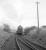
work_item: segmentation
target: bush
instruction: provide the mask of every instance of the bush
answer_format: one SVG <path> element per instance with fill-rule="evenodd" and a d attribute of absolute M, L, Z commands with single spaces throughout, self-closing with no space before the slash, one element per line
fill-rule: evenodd
<path fill-rule="evenodd" d="M 31 26 L 33 27 L 28 27 L 24 29 L 25 36 L 27 33 L 28 35 L 28 33 L 36 28 L 35 26 Z"/>

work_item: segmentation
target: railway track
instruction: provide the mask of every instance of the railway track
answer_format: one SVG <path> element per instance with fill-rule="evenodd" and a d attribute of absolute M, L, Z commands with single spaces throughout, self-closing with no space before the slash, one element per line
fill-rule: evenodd
<path fill-rule="evenodd" d="M 31 46 L 27 43 L 24 42 L 19 39 L 16 39 L 16 41 L 20 49 L 21 50 L 37 50 Z"/>
<path fill-rule="evenodd" d="M 29 44 L 29 42 L 28 42 L 23 38 L 18 37 L 20 38 L 18 38 L 17 36 L 16 41 L 21 49 L 20 44 L 24 45 L 22 46 L 26 46 L 26 47 L 31 49 L 29 50 L 36 50 L 38 49 Z"/>
<path fill-rule="evenodd" d="M 46 50 L 46 48 L 40 45 L 39 45 L 36 43 L 29 41 L 26 39 L 26 41 L 34 47 L 40 50 Z"/>
<path fill-rule="evenodd" d="M 33 49 L 34 50 L 46 50 L 46 48 L 43 47 L 34 43 L 29 41 L 21 36 L 22 37 L 19 36 L 17 37 L 18 41 L 19 41 L 24 44 L 28 46 L 28 47 Z M 19 37 L 19 38 L 18 39 L 18 37 Z"/>
<path fill-rule="evenodd" d="M 2 47 L 4 48 L 5 45 L 5 49 L 12 48 L 13 46 L 13 49 L 11 50 L 15 49 L 14 50 L 18 49 L 16 50 L 46 50 L 46 48 L 43 47 L 37 44 L 32 42 L 27 39 L 26 40 L 23 36 L 19 36 L 17 35 L 13 38 L 11 38 L 5 41 L 4 45 Z M 15 45 L 14 46 L 14 44 L 15 44 Z M 7 47 L 7 45 L 8 45 L 8 46 Z"/>
<path fill-rule="evenodd" d="M 16 43 L 16 45 L 15 44 L 16 48 L 14 48 L 14 50 L 17 48 L 17 50 L 37 50 L 28 44 L 28 43 L 25 42 L 26 42 L 21 40 L 20 38 L 18 38 L 17 37 L 15 38 L 15 43 L 14 42 L 12 39 L 10 39 L 10 42 L 8 42 L 9 41 L 9 39 L 5 41 L 4 46 L 1 47 L 6 48 L 4 50 L 8 49 L 9 48 L 8 46 L 9 46 L 10 43 L 12 44 L 12 45 L 15 46 L 11 43 L 12 40 L 14 44 Z M 12 46 L 10 47 L 11 48 Z M 7 45 L 9 45 L 7 46 Z M 6 46 L 4 47 L 4 46 Z M 8 48 L 7 47 L 8 47 Z M 13 50 L 13 49 L 12 49 Z"/>

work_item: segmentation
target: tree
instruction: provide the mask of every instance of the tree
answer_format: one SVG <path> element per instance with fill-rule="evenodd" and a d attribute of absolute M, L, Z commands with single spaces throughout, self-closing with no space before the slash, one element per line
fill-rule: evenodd
<path fill-rule="evenodd" d="M 4 29 L 3 30 L 7 32 L 10 32 L 11 30 L 8 24 L 4 24 Z"/>
<path fill-rule="evenodd" d="M 36 28 L 35 26 L 31 26 L 33 27 L 28 27 L 24 29 L 24 32 L 26 36 L 28 33 Z"/>

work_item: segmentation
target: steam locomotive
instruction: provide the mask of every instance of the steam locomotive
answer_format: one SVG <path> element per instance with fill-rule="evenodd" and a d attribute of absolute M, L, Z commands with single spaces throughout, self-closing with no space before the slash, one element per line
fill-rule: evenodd
<path fill-rule="evenodd" d="M 17 30 L 16 33 L 18 35 L 23 35 L 23 27 L 20 25 L 19 25 Z"/>

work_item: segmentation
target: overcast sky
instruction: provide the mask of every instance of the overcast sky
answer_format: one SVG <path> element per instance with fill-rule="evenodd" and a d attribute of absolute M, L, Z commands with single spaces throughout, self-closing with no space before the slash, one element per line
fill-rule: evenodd
<path fill-rule="evenodd" d="M 10 25 L 12 27 L 16 27 L 21 24 L 23 27 L 30 26 L 35 26 L 33 25 L 37 26 L 37 10 L 36 3 L 35 3 L 37 0 L 0 0 L 0 25 L 4 23 L 6 23 Z M 40 2 L 39 7 L 39 20 L 40 18 L 39 22 L 40 20 L 40 26 L 45 25 L 46 25 L 46 0 L 38 0 Z"/>

